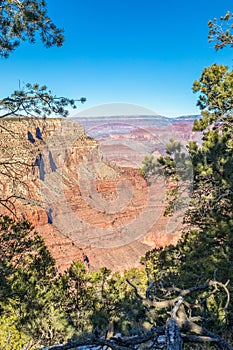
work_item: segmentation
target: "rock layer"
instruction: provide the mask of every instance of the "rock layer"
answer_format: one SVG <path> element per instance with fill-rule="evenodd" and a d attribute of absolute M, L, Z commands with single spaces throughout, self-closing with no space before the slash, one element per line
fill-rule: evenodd
<path fill-rule="evenodd" d="M 138 170 L 126 167 L 122 168 L 108 162 L 104 162 L 97 142 L 84 134 L 83 128 L 79 124 L 59 119 L 51 119 L 41 120 L 30 118 L 22 120 L 10 119 L 0 120 L 0 130 L 1 160 L 9 164 L 6 170 L 2 164 L 0 178 L 1 198 L 6 200 L 10 197 L 10 202 L 5 202 L 12 211 L 16 210 L 18 216 L 24 217 L 31 221 L 39 233 L 43 236 L 48 247 L 56 261 L 59 270 L 67 269 L 73 260 L 82 259 L 83 252 L 88 255 L 90 262 L 90 268 L 94 269 L 105 266 L 113 270 L 121 270 L 140 265 L 140 257 L 150 249 L 176 242 L 181 233 L 181 225 L 171 224 L 170 219 L 163 216 L 165 193 L 166 188 L 163 183 L 158 184 L 153 188 L 149 187 L 140 175 Z M 6 213 L 6 208 L 2 207 L 2 213 Z"/>

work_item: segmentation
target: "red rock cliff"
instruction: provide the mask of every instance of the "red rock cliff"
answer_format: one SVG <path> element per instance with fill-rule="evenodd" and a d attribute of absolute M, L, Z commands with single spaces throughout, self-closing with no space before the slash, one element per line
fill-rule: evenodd
<path fill-rule="evenodd" d="M 175 242 L 180 234 L 181 225 L 163 216 L 163 210 L 165 203 L 165 185 L 161 182 L 149 187 L 136 169 L 118 167 L 103 161 L 98 144 L 95 140 L 88 138 L 79 124 L 57 119 L 36 120 L 32 118 L 24 120 L 9 119 L 1 120 L 0 131 L 1 160 L 8 164 L 7 169 L 1 172 L 0 185 L 3 199 L 10 198 L 9 206 L 12 210 L 16 209 L 17 215 L 28 218 L 33 224 L 38 232 L 43 236 L 48 247 L 55 259 L 60 270 L 65 270 L 75 259 L 82 259 L 82 253 L 88 255 L 90 262 L 90 269 L 105 266 L 113 270 L 121 270 L 139 265 L 140 258 L 147 250 Z M 7 212 L 3 207 L 1 212 Z M 11 197 L 15 193 L 17 198 Z"/>

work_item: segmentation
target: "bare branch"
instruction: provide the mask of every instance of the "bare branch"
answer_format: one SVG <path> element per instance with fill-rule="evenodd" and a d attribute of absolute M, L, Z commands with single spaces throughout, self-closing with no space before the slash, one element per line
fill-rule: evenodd
<path fill-rule="evenodd" d="M 135 294 L 139 300 L 140 299 L 142 302 L 143 300 L 143 298 L 139 293 L 135 285 L 132 283 L 127 279 L 126 278 L 126 282 L 134 289 Z"/>

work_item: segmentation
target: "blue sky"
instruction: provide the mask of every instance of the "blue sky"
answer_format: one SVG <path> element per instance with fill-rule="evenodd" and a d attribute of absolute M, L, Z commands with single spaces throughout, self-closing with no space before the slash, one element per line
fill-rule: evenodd
<path fill-rule="evenodd" d="M 4 97 L 18 87 L 19 82 L 36 82 L 47 85 L 55 94 L 77 98 L 83 96 L 87 97 L 87 103 L 78 109 L 81 110 L 101 104 L 117 102 L 137 104 L 153 110 L 161 115 L 170 116 L 200 113 L 196 106 L 197 96 L 192 93 L 192 82 L 201 75 L 202 68 L 216 62 L 232 66 L 232 50 L 215 51 L 207 38 L 208 30 L 207 23 L 209 19 L 223 15 L 228 10 L 233 10 L 232 1 L 208 0 L 178 1 L 136 0 L 66 0 L 47 0 L 49 15 L 58 26 L 64 27 L 66 40 L 62 48 L 45 49 L 39 42 L 33 45 L 25 43 L 12 54 L 9 59 L 1 59 L 0 71 L 1 79 L 0 96 Z"/>

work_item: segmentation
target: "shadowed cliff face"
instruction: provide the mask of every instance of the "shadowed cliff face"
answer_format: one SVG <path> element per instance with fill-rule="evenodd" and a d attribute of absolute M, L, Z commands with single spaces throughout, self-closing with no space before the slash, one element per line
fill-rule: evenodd
<path fill-rule="evenodd" d="M 98 142 L 84 134 L 84 130 L 78 123 L 57 119 L 40 120 L 31 118 L 22 120 L 8 119 L 0 120 L 0 158 L 8 167 L 1 165 L 0 184 L 2 200 L 11 197 L 8 206 L 11 210 L 15 211 L 19 217 L 24 217 L 31 221 L 39 233 L 43 236 L 48 247 L 55 259 L 60 270 L 66 269 L 74 259 L 82 259 L 83 252 L 89 257 L 91 269 L 105 266 L 113 270 L 121 270 L 139 265 L 140 258 L 147 250 L 175 242 L 180 235 L 181 226 L 181 220 L 173 221 L 163 216 L 166 187 L 163 181 L 159 181 L 149 187 L 139 173 L 137 169 L 129 167 L 121 167 L 110 161 L 104 161 L 102 153 Z M 6 213 L 7 209 L 1 206 L 1 212 Z"/>

